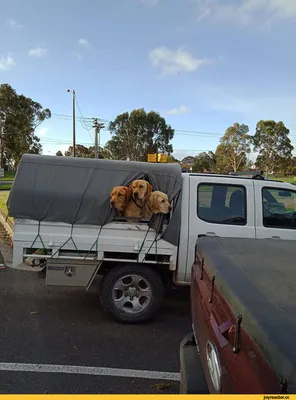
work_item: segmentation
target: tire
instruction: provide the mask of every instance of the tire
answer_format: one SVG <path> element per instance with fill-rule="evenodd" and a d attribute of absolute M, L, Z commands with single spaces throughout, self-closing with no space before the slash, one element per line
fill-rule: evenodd
<path fill-rule="evenodd" d="M 154 318 L 162 305 L 164 297 L 164 285 L 158 273 L 150 267 L 134 265 L 126 265 L 122 266 L 117 266 L 112 268 L 106 272 L 101 282 L 100 289 L 100 299 L 103 310 L 111 316 L 115 321 L 123 323 L 134 324 L 146 322 Z"/>

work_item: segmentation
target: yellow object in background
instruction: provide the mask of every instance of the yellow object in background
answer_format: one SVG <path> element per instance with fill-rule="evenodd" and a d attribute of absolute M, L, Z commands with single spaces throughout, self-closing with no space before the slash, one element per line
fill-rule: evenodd
<path fill-rule="evenodd" d="M 167 163 L 168 161 L 168 156 L 165 154 L 158 154 L 158 162 L 163 163 Z"/>
<path fill-rule="evenodd" d="M 148 154 L 148 158 L 147 156 L 148 162 L 155 163 L 167 163 L 168 161 L 168 156 L 165 154 Z"/>
<path fill-rule="evenodd" d="M 148 162 L 152 162 L 156 163 L 157 161 L 157 154 L 148 154 Z"/>

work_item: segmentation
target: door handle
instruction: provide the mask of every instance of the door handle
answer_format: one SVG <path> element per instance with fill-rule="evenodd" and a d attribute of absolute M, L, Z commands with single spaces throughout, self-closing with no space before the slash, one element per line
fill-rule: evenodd
<path fill-rule="evenodd" d="M 208 236 L 217 237 L 217 235 L 213 232 L 208 232 L 204 234 L 198 234 L 198 238 Z"/>

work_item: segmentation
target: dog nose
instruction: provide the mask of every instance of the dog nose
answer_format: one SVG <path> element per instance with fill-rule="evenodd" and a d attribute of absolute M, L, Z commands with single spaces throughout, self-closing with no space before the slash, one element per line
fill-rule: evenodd
<path fill-rule="evenodd" d="M 169 211 L 170 210 L 172 209 L 172 205 L 170 204 L 168 204 Z"/>
<path fill-rule="evenodd" d="M 134 195 L 136 197 L 138 197 L 138 192 L 135 192 Z"/>

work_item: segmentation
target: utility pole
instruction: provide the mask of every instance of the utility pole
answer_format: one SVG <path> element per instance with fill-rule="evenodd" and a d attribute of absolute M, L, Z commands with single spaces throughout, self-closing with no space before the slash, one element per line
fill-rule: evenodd
<path fill-rule="evenodd" d="M 98 138 L 99 130 L 99 126 L 97 118 L 94 118 L 94 122 L 93 127 L 95 130 L 95 157 L 97 160 L 99 151 L 98 146 Z"/>
<path fill-rule="evenodd" d="M 75 91 L 73 88 L 72 93 L 72 133 L 73 137 L 72 152 L 73 157 L 76 157 L 76 133 L 75 116 Z M 71 92 L 71 90 L 69 89 L 67 89 L 67 92 Z"/>
<path fill-rule="evenodd" d="M 97 118 L 94 118 L 93 128 L 95 129 L 95 158 L 97 159 L 99 158 L 100 142 L 100 129 L 104 128 L 104 124 L 103 123 L 99 123 Z"/>

